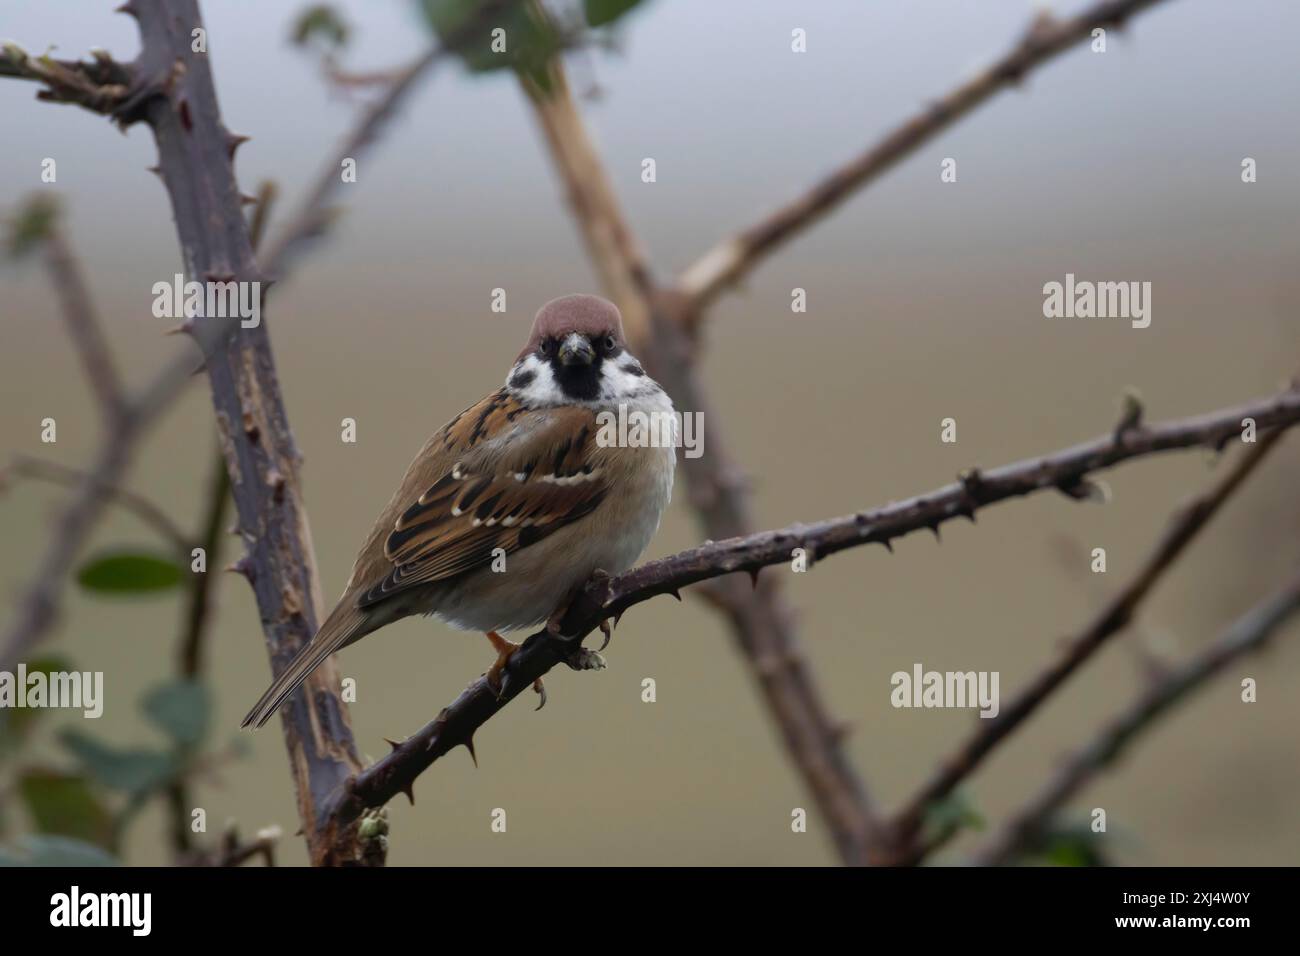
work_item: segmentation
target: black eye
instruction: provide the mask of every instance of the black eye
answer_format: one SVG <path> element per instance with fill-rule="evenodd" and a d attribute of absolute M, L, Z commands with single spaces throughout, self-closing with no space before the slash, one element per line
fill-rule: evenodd
<path fill-rule="evenodd" d="M 606 335 L 602 343 L 605 352 L 610 353 L 614 351 L 617 345 L 615 338 L 611 335 Z"/>
<path fill-rule="evenodd" d="M 550 355 L 553 348 L 553 343 L 551 339 L 544 339 L 539 346 L 539 351 L 542 356 L 545 357 Z"/>

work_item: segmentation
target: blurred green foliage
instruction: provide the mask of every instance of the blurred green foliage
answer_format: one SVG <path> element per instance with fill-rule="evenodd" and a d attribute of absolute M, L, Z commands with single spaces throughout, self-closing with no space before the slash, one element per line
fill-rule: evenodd
<path fill-rule="evenodd" d="M 480 72 L 510 69 L 527 77 L 544 91 L 550 89 L 549 62 L 576 36 L 580 22 L 589 27 L 607 27 L 639 4 L 640 0 L 583 0 L 580 14 L 575 6 L 570 10 L 528 2 L 504 3 L 497 0 L 418 0 L 423 15 L 440 42 L 457 53 L 470 70 Z"/>
<path fill-rule="evenodd" d="M 180 585 L 185 572 L 173 558 L 152 553 L 132 550 L 119 550 L 103 554 L 89 561 L 78 570 L 77 582 L 87 590 L 103 594 L 135 594 L 169 590 Z"/>
<path fill-rule="evenodd" d="M 328 48 L 340 48 L 347 44 L 350 34 L 350 28 L 335 9 L 327 4 L 316 4 L 306 8 L 301 12 L 291 28 L 290 36 L 295 45 L 306 46 L 314 42 Z"/>
<path fill-rule="evenodd" d="M 21 258 L 34 251 L 50 234 L 59 214 L 59 205 L 53 196 L 38 194 L 16 209 L 9 220 L 5 246 L 8 254 L 15 259 Z"/>

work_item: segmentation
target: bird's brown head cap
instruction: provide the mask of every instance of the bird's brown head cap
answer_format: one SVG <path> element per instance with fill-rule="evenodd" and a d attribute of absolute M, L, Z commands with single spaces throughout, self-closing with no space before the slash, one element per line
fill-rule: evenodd
<path fill-rule="evenodd" d="M 608 335 L 613 336 L 620 350 L 626 347 L 620 311 L 612 302 L 598 296 L 583 294 L 574 294 L 556 298 L 543 305 L 536 315 L 528 342 L 518 358 L 523 357 L 536 350 L 545 339 L 562 340 L 574 331 L 590 338 Z"/>

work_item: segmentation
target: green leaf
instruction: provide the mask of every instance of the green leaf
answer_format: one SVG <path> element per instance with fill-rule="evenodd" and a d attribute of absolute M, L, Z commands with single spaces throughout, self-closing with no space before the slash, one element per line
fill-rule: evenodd
<path fill-rule="evenodd" d="M 49 236 L 58 217 L 59 209 L 57 201 L 51 195 L 38 195 L 15 211 L 10 221 L 10 227 L 6 245 L 11 256 L 16 259 L 21 258 L 32 251 Z"/>
<path fill-rule="evenodd" d="M 339 48 L 345 45 L 349 37 L 349 28 L 336 10 L 328 4 L 316 4 L 305 9 L 299 15 L 291 31 L 291 39 L 296 45 L 304 46 L 315 39 L 320 39 L 324 46 Z"/>
<path fill-rule="evenodd" d="M 157 592 L 176 587 L 183 580 L 184 571 L 173 558 L 147 553 L 122 550 L 104 554 L 90 561 L 78 571 L 78 581 L 82 587 L 95 592 L 112 594 Z"/>
<path fill-rule="evenodd" d="M 926 806 L 924 826 L 928 834 L 935 835 L 942 833 L 957 832 L 966 828 L 980 830 L 986 825 L 983 817 L 970 802 L 966 795 L 958 790 L 945 797 Z"/>
<path fill-rule="evenodd" d="M 120 862 L 97 846 L 67 837 L 26 835 L 7 847 L 0 847 L 0 866 L 86 867 L 119 866 Z"/>
<path fill-rule="evenodd" d="M 178 680 L 156 686 L 148 691 L 141 700 L 142 709 L 149 718 L 179 744 L 186 747 L 193 747 L 201 741 L 207 732 L 211 708 L 210 696 L 206 687 L 196 681 Z"/>
<path fill-rule="evenodd" d="M 1104 844 L 1105 834 L 1094 833 L 1087 824 L 1061 826 L 1044 834 L 1037 846 L 1031 850 L 1030 856 L 1036 855 L 1051 865 L 1067 867 L 1097 867 L 1110 865 Z"/>
<path fill-rule="evenodd" d="M 603 26 L 621 17 L 638 4 L 641 0 L 584 0 L 584 12 L 587 23 L 593 27 Z"/>
<path fill-rule="evenodd" d="M 18 780 L 19 793 L 39 832 L 70 837 L 107 848 L 112 844 L 113 828 L 111 816 L 95 796 L 84 776 L 40 768 L 23 771 Z"/>
<path fill-rule="evenodd" d="M 561 48 L 561 36 L 549 18 L 536 12 L 530 4 L 513 4 L 493 14 L 483 15 L 481 0 L 421 0 L 420 5 L 428 22 L 441 42 L 457 52 L 470 70 L 478 72 L 513 69 L 528 76 L 544 90 L 549 89 L 548 62 Z M 503 29 L 504 50 L 493 50 L 494 32 Z"/>
<path fill-rule="evenodd" d="M 59 735 L 60 742 L 68 749 L 87 773 L 95 780 L 108 788 L 136 795 L 142 795 L 161 788 L 172 780 L 181 769 L 179 758 L 168 752 L 140 748 L 118 749 L 79 731 L 67 730 Z"/>
<path fill-rule="evenodd" d="M 11 750 L 19 745 L 36 718 L 45 713 L 45 708 L 26 707 L 28 708 L 0 708 L 0 753 Z M 44 657 L 33 659 L 26 664 L 26 671 L 29 676 L 38 672 L 48 674 L 55 672 L 69 672 L 73 670 L 71 663 L 65 658 L 57 655 L 49 655 Z"/>

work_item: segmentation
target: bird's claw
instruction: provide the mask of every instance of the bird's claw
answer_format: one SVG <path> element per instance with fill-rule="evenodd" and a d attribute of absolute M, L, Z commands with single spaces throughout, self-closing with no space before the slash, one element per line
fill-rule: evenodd
<path fill-rule="evenodd" d="M 612 629 L 608 620 L 602 620 L 599 625 L 601 631 L 604 639 L 597 653 L 601 652 L 607 648 L 610 642 L 612 634 Z"/>
<path fill-rule="evenodd" d="M 565 661 L 571 669 L 578 671 L 589 670 L 606 670 L 607 664 L 600 652 L 581 647 Z"/>
<path fill-rule="evenodd" d="M 546 705 L 547 699 L 547 694 L 543 680 L 539 677 L 533 683 L 533 689 L 540 697 L 538 705 L 534 711 L 540 711 Z"/>

